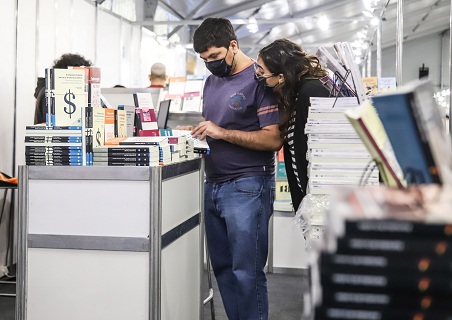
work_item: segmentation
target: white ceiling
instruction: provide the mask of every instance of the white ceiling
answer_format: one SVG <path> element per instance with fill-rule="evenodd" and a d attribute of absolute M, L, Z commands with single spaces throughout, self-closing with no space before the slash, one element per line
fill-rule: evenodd
<path fill-rule="evenodd" d="M 250 54 L 278 38 L 285 37 L 299 43 L 307 50 L 313 50 L 320 45 L 328 47 L 337 42 L 347 41 L 351 43 L 358 39 L 358 31 L 368 31 L 365 40 L 374 50 L 376 45 L 376 27 L 371 25 L 371 18 L 365 16 L 361 11 L 365 10 L 364 0 L 201 0 L 139 0 L 150 3 L 157 3 L 157 12 L 165 12 L 165 14 L 156 14 L 154 19 L 135 22 L 153 29 L 160 36 L 169 37 L 171 41 L 177 38 L 183 45 L 190 42 L 192 31 L 201 23 L 204 18 L 211 16 L 224 17 L 230 19 L 234 24 L 241 48 Z M 405 40 L 410 40 L 432 34 L 438 34 L 449 30 L 450 22 L 450 0 L 403 0 L 403 35 Z M 381 45 L 382 49 L 395 45 L 397 37 L 397 0 L 366 0 L 371 3 L 374 10 L 373 15 L 381 19 L 382 29 Z M 248 30 L 247 25 L 250 17 L 254 17 L 257 21 L 259 28 L 258 32 L 252 33 Z M 318 19 L 323 16 L 329 19 L 330 23 L 328 30 L 321 30 L 318 23 Z"/>

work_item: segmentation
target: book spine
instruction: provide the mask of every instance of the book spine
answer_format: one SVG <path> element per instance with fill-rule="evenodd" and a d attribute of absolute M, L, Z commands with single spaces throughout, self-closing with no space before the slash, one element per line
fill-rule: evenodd
<path fill-rule="evenodd" d="M 398 188 L 403 188 L 404 186 L 400 180 L 390 164 L 389 163 L 386 157 L 374 139 L 372 135 L 366 125 L 361 118 L 356 120 L 359 122 L 360 126 L 363 130 L 363 134 L 367 137 L 370 143 L 372 144 L 373 148 L 377 154 L 377 159 L 373 159 L 378 161 L 376 161 L 377 166 L 382 165 L 384 166 L 384 170 L 379 170 L 385 172 L 387 171 L 395 182 Z M 386 180 L 388 180 L 387 177 Z M 389 185 L 389 180 L 388 183 Z"/>
<path fill-rule="evenodd" d="M 424 153 L 425 158 L 429 171 L 433 183 L 442 184 L 441 178 L 439 174 L 439 169 L 435 162 L 429 142 L 427 136 L 427 129 L 424 124 L 422 117 L 419 110 L 423 106 L 416 106 L 417 101 L 414 96 L 415 93 L 409 94 L 408 102 L 412 117 L 416 126 L 420 140 L 421 147 Z"/>

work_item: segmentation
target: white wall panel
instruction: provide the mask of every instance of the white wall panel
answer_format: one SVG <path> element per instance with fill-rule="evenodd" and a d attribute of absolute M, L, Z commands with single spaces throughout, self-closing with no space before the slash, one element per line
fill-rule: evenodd
<path fill-rule="evenodd" d="M 72 52 L 80 54 L 95 64 L 95 54 L 96 44 L 95 46 L 96 36 L 95 21 L 96 7 L 91 3 L 85 1 L 73 0 L 74 4 L 73 3 L 72 25 L 73 25 L 71 38 L 72 42 Z"/>
<path fill-rule="evenodd" d="M 73 21 L 72 0 L 55 0 L 55 50 L 56 48 L 55 55 L 58 57 L 65 53 L 72 52 L 72 39 L 73 33 L 72 33 L 74 24 Z"/>
<path fill-rule="evenodd" d="M 37 3 L 37 16 L 36 31 L 37 35 L 36 42 L 36 62 L 37 76 L 41 77 L 45 77 L 45 69 L 51 67 L 56 57 L 56 23 L 55 18 L 56 14 L 55 5 L 55 0 L 39 0 Z"/>
<path fill-rule="evenodd" d="M 103 11 L 99 10 L 98 13 L 98 26 L 97 49 L 97 66 L 101 68 L 101 76 L 102 78 L 101 83 L 102 87 L 112 87 L 120 82 L 121 60 L 121 48 L 120 44 L 121 36 L 121 23 L 119 19 Z"/>
<path fill-rule="evenodd" d="M 17 88 L 16 111 L 16 164 L 21 165 L 25 164 L 24 146 L 25 126 L 33 124 L 35 108 L 35 103 L 34 92 L 36 84 L 36 72 L 35 40 L 36 36 L 35 32 L 30 32 L 30 30 L 35 30 L 36 24 L 36 2 L 19 1 L 18 20 L 18 36 L 17 69 Z"/>

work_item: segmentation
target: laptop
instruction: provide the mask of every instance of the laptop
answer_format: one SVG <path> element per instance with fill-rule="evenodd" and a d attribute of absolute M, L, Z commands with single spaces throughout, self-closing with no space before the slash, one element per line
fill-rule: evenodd
<path fill-rule="evenodd" d="M 164 100 L 160 102 L 160 103 L 157 116 L 157 124 L 159 129 L 166 129 L 167 125 L 171 100 Z"/>

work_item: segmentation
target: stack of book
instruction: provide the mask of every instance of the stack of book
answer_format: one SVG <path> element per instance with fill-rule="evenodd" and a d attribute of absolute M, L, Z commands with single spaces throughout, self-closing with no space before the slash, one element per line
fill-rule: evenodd
<path fill-rule="evenodd" d="M 325 242 L 324 251 L 320 254 L 318 264 L 313 269 L 318 268 L 321 297 L 317 302 L 314 319 L 449 319 L 452 315 L 450 300 L 452 296 L 452 279 L 450 262 L 452 257 L 452 220 L 449 215 L 450 209 L 450 196 L 441 193 L 440 189 L 431 185 L 407 190 L 382 188 L 370 188 L 358 190 L 343 190 L 339 201 L 332 203 L 331 220 L 329 220 L 328 241 Z M 319 285 L 314 282 L 313 287 Z"/>
<path fill-rule="evenodd" d="M 25 145 L 26 165 L 92 165 L 93 131 L 93 108 L 100 108 L 100 69 L 96 67 L 71 67 L 67 69 L 61 69 L 49 68 L 45 70 L 46 78 L 46 102 L 47 108 L 46 125 L 26 126 Z"/>
<path fill-rule="evenodd" d="M 346 98 L 311 98 L 311 106 L 308 115 L 308 120 L 304 131 L 308 136 L 308 152 L 309 168 L 308 173 L 309 177 L 308 194 L 328 194 L 332 187 L 340 185 L 378 185 L 378 169 L 373 169 L 375 164 L 360 138 L 345 116 L 345 110 L 359 107 L 355 97 Z"/>
<path fill-rule="evenodd" d="M 171 159 L 173 163 L 181 162 L 182 161 L 186 160 L 187 150 L 187 144 L 186 137 L 184 136 L 177 137 L 173 136 L 169 136 L 168 138 L 168 142 L 170 146 L 171 150 Z"/>
<path fill-rule="evenodd" d="M 160 151 L 158 145 L 138 146 L 121 146 L 111 146 L 95 147 L 93 152 L 94 166 L 158 166 L 160 159 Z"/>
<path fill-rule="evenodd" d="M 329 195 L 332 189 L 339 186 L 378 185 L 379 181 L 378 170 L 369 153 L 366 149 L 361 140 L 345 116 L 344 112 L 349 109 L 358 107 L 357 97 L 317 98 L 312 97 L 305 132 L 308 137 L 308 151 L 307 155 L 308 165 L 308 183 L 307 194 L 311 202 L 316 203 L 316 197 L 319 203 L 328 203 L 325 198 Z M 303 230 L 310 239 L 317 240 L 321 239 L 324 229 L 324 219 L 326 208 L 322 207 L 323 210 L 310 210 L 302 216 L 308 226 L 308 230 Z"/>
<path fill-rule="evenodd" d="M 86 153 L 82 141 L 82 126 L 71 126 L 59 127 L 55 126 L 49 127 L 45 125 L 33 125 L 26 127 L 25 140 L 25 157 L 26 165 L 82 166 L 86 164 Z"/>
<path fill-rule="evenodd" d="M 155 146 L 158 153 L 158 164 L 163 165 L 167 165 L 172 163 L 171 158 L 171 149 L 170 145 L 168 141 L 168 137 L 164 136 L 146 136 L 142 137 L 130 137 L 116 138 L 105 142 L 105 147 L 126 148 L 136 148 L 134 151 L 144 152 L 139 148 L 148 148 L 152 146 Z M 142 159 L 141 156 L 137 156 L 141 159 L 134 159 L 137 166 L 138 165 L 149 165 L 150 161 L 155 159 Z M 94 162 L 102 161 L 103 162 L 106 160 L 104 159 L 99 160 L 97 152 L 106 152 L 105 148 L 95 148 Z M 132 159 L 122 159 L 121 163 L 129 160 L 130 163 Z M 151 154 L 151 149 L 147 151 Z M 156 165 L 153 161 L 151 165 Z M 105 155 L 100 155 L 101 157 L 105 157 Z M 99 164 L 94 163 L 95 166 Z M 117 166 L 122 165 L 118 163 Z M 120 151 L 119 149 L 114 151 Z M 114 160 L 119 161 L 120 159 Z M 132 164 L 126 164 L 129 165 L 134 165 Z"/>

